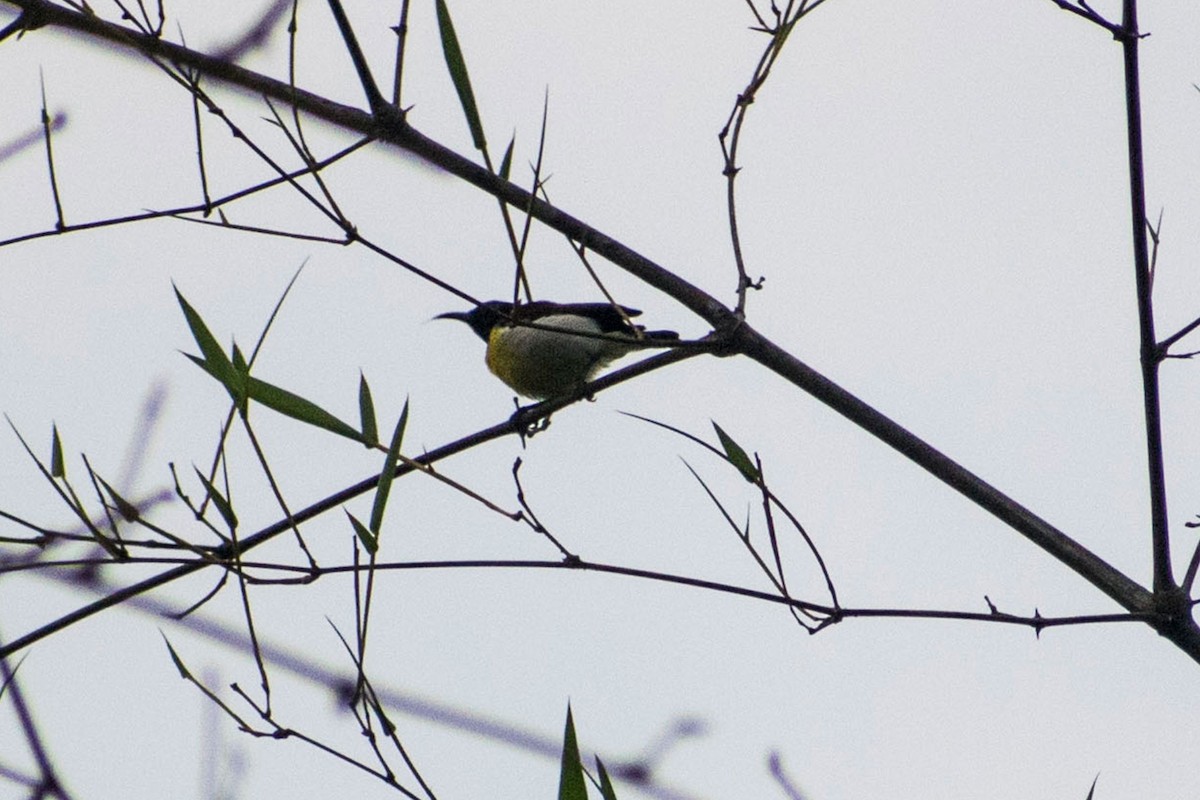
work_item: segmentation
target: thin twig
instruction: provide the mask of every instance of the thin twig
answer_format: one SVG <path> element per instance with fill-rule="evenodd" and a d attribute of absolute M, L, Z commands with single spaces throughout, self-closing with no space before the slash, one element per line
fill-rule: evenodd
<path fill-rule="evenodd" d="M 207 204 L 183 206 L 68 225 L 61 230 L 53 229 L 24 234 L 0 241 L 0 248 L 38 239 L 78 231 L 117 226 L 172 217 L 197 222 L 201 221 L 184 216 L 190 214 L 207 214 L 213 209 L 273 188 L 296 179 L 310 172 L 309 166 L 233 192 Z M 349 146 L 314 165 L 314 169 L 323 169 L 356 151 L 371 140 L 363 139 Z M 321 241 L 344 245 L 345 238 L 333 239 L 270 231 L 276 235 L 287 235 L 303 239 Z M 215 223 L 207 221 L 211 224 L 217 224 L 234 229 L 258 232 L 265 229 L 233 225 L 226 222 Z"/>
<path fill-rule="evenodd" d="M 1122 30 L 1121 26 L 1107 20 L 1093 9 L 1083 0 L 1079 0 L 1078 5 L 1067 0 L 1049 0 L 1062 10 L 1072 13 L 1109 31 L 1115 38 L 1119 38 Z"/>
<path fill-rule="evenodd" d="M 817 630 L 797 616 L 797 611 L 811 614 L 807 603 L 792 604 L 790 597 L 779 576 L 774 573 L 750 540 L 748 528 L 744 533 L 739 527 L 712 490 L 688 462 L 684 460 L 685 467 L 691 472 L 727 523 L 758 565 L 760 569 L 776 589 L 780 598 L 787 603 L 797 623 L 811 633 Z M 822 615 L 817 621 L 826 621 Z"/>
<path fill-rule="evenodd" d="M 540 521 L 529 504 L 520 480 L 519 472 L 523 462 L 518 456 L 514 461 L 511 473 L 516 487 L 517 499 L 523 510 L 523 516 L 525 520 L 535 532 L 541 534 L 557 548 L 567 561 L 575 561 L 579 557 L 568 550 Z"/>
<path fill-rule="evenodd" d="M 1200 541 L 1198 541 L 1194 549 L 1180 587 L 1185 596 L 1190 598 L 1198 570 L 1200 570 Z"/>
<path fill-rule="evenodd" d="M 514 252 L 516 265 L 513 290 L 513 303 L 518 302 L 522 289 L 526 300 L 534 300 L 525 265 L 525 256 L 534 218 L 527 207 L 524 211 L 524 218 L 521 235 Z M 543 113 L 541 122 L 537 155 L 532 169 L 533 177 L 530 196 L 535 197 L 542 193 L 544 185 L 541 175 L 545 152 L 546 133 L 548 126 L 548 87 L 544 94 Z M 509 148 L 515 147 L 515 134 Z"/>
<path fill-rule="evenodd" d="M 63 800 L 70 800 L 71 795 L 65 788 L 43 743 L 41 734 L 37 727 L 15 675 L 22 662 L 11 668 L 6 658 L 0 658 L 0 683 L 11 702 L 27 744 L 37 765 L 40 776 L 35 797 L 55 796 Z"/>
<path fill-rule="evenodd" d="M 254 659 L 259 675 L 264 701 L 265 713 L 269 718 L 271 705 L 271 691 L 269 678 L 259 642 L 250 599 L 248 583 L 244 567 L 241 562 L 241 549 L 239 545 L 236 525 L 230 524 L 229 529 L 229 537 L 232 544 L 233 572 L 236 576 L 243 613 Z M 225 495 L 233 502 L 226 472 Z"/>
<path fill-rule="evenodd" d="M 387 110 L 396 111 L 395 107 L 387 103 L 379 89 L 340 0 L 327 0 L 347 51 L 351 59 L 372 113 L 376 115 L 384 114 Z"/>
<path fill-rule="evenodd" d="M 1199 327 L 1200 327 L 1200 317 L 1199 317 L 1182 328 L 1174 334 L 1168 337 L 1158 344 L 1158 350 L 1160 358 L 1166 358 L 1169 347 Z"/>
<path fill-rule="evenodd" d="M 1146 228 L 1152 242 L 1152 247 L 1149 265 L 1149 279 L 1151 291 L 1153 291 L 1154 279 L 1156 274 L 1157 260 L 1161 238 L 1161 231 L 1162 227 L 1164 210 L 1160 208 L 1160 212 L 1156 226 L 1152 225 L 1148 219 L 1146 221 Z"/>
<path fill-rule="evenodd" d="M 0 163 L 15 157 L 23 151 L 36 145 L 44 139 L 44 125 L 39 121 L 38 125 L 27 132 L 6 143 L 0 144 Z M 65 125 L 67 120 L 67 115 L 61 111 L 55 113 L 50 122 L 50 127 L 52 132 L 60 131 Z M 0 41 L 4 40 L 0 35 Z"/>
<path fill-rule="evenodd" d="M 1146 231 L 1146 195 L 1140 91 L 1138 23 L 1135 0 L 1124 0 L 1121 42 L 1124 64 L 1130 205 L 1140 344 L 1144 423 L 1147 452 L 1151 523 L 1151 545 L 1153 568 L 1153 589 L 1156 601 L 1163 605 L 1178 600 L 1171 561 L 1159 383 L 1159 346 L 1156 338 L 1149 253 Z"/>
<path fill-rule="evenodd" d="M 43 128 L 48 168 L 48 172 L 56 214 L 55 228 L 60 231 L 64 230 L 66 226 L 56 173 L 52 144 L 52 129 L 51 122 L 47 107 L 44 74 L 39 70 L 42 103 L 41 110 L 41 120 Z"/>
<path fill-rule="evenodd" d="M 395 60 L 392 100 L 392 105 L 397 109 L 403 111 L 401 104 L 403 68 L 405 57 L 405 49 L 408 30 L 408 22 L 409 0 L 402 0 L 398 24 L 392 28 L 397 38 L 397 46 Z"/>
<path fill-rule="evenodd" d="M 652 370 L 690 358 L 700 352 L 677 349 L 665 352 L 607 374 L 581 387 L 580 394 L 559 398 L 522 409 L 507 420 L 427 452 L 412 460 L 413 464 L 430 465 L 494 439 L 522 433 L 531 421 L 544 418 L 563 407 Z M 174 582 L 217 562 L 232 559 L 233 543 L 228 543 L 214 550 L 210 560 L 188 561 L 164 572 L 117 590 L 102 598 L 66 614 L 0 647 L 0 658 L 4 658 L 81 621 L 151 590 Z M 240 552 L 244 553 L 265 543 L 291 528 L 341 506 L 350 500 L 375 489 L 379 480 L 377 473 L 293 513 L 290 519 L 279 520 L 240 540 Z M 414 466 L 401 462 L 395 472 L 396 477 L 413 472 Z"/>
<path fill-rule="evenodd" d="M 213 207 L 210 194 L 204 155 L 202 120 L 199 96 L 197 91 L 191 91 L 193 115 L 193 126 L 196 143 L 197 166 L 200 183 L 204 213 L 206 217 L 210 214 Z M 200 74 L 190 68 L 180 67 L 181 73 L 191 86 L 198 90 L 200 81 Z"/>

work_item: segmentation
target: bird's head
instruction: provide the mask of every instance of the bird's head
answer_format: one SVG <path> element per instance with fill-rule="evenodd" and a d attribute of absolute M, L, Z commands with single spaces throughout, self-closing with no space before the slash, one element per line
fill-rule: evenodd
<path fill-rule="evenodd" d="M 438 315 L 434 319 L 452 319 L 464 322 L 482 339 L 487 342 L 492 329 L 510 318 L 513 306 L 511 302 L 499 301 L 487 301 L 466 312 L 449 312 Z"/>

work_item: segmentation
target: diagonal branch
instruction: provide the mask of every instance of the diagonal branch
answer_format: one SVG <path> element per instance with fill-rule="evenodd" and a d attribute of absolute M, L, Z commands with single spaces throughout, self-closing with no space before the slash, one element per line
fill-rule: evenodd
<path fill-rule="evenodd" d="M 1200 631 L 1178 603 L 1158 605 L 1150 592 L 1055 527 L 758 333 L 716 298 L 625 245 L 420 133 L 405 121 L 403 114 L 386 102 L 374 115 L 324 98 L 220 60 L 42 0 L 2 0 L 25 10 L 42 25 L 61 27 L 91 35 L 128 49 L 196 68 L 215 79 L 290 103 L 306 113 L 344 128 L 372 136 L 426 159 L 462 180 L 523 211 L 681 303 L 714 327 L 713 351 L 721 355 L 744 354 L 804 390 L 902 454 L 1034 542 L 1133 614 L 1155 613 L 1149 623 L 1200 663 Z M 1156 372 L 1146 367 L 1146 397 L 1153 486 L 1161 480 L 1161 445 Z M 1155 555 L 1166 553 L 1165 492 L 1153 502 Z M 1127 16 L 1122 43 L 1126 49 L 1127 77 L 1136 79 L 1136 28 Z M 1140 169 L 1140 114 L 1136 102 L 1131 105 L 1131 157 L 1136 153 Z M 1156 557 L 1155 588 L 1170 584 L 1170 567 L 1165 558 Z M 135 594 L 174 579 L 170 572 L 124 591 Z M 1132 214 L 1139 232 L 1145 218 L 1143 202 L 1138 202 Z M 18 640 L 0 651 L 11 652 L 30 643 Z M 1144 266 L 1145 237 L 1134 237 L 1144 255 L 1138 263 Z M 453 446 L 456 453 L 475 442 L 466 440 Z M 1142 357 L 1153 356 L 1153 335 Z M 1149 311 L 1148 295 L 1139 307 Z M 120 602 L 121 597 L 111 596 L 107 604 Z M 1145 194 L 1140 185 L 1133 192 L 1139 197 Z M 1139 283 L 1145 279 L 1144 270 L 1139 269 Z"/>

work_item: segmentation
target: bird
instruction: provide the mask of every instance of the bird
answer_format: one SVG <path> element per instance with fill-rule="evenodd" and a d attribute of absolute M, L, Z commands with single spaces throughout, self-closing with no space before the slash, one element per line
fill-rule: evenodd
<path fill-rule="evenodd" d="M 515 305 L 511 302 L 495 300 L 481 303 L 470 311 L 443 313 L 434 318 L 459 320 L 466 323 L 486 344 L 486 364 L 494 375 L 519 394 L 535 400 L 545 400 L 570 394 L 592 379 L 599 370 L 613 361 L 637 349 L 667 346 L 679 339 L 679 333 L 670 330 L 647 331 L 641 326 L 630 323 L 629 318 L 641 315 L 639 310 L 608 303 L 560 303 L 548 301 L 533 301 Z"/>

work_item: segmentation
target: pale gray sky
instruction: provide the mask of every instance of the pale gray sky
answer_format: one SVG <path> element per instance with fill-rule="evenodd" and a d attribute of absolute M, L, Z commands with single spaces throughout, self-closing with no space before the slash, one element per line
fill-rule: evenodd
<path fill-rule="evenodd" d="M 750 113 L 742 144 L 739 218 L 750 272 L 767 280 L 750 298 L 750 323 L 801 358 L 1146 584 L 1150 576 L 1119 46 L 1104 32 L 1042 0 L 990 3 L 830 1 L 801 23 Z M 811 800 L 915 796 L 969 798 L 1083 797 L 1098 772 L 1097 798 L 1195 796 L 1200 667 L 1145 627 L 1131 624 L 1045 631 L 956 622 L 850 621 L 810 638 L 774 605 L 650 581 L 562 571 L 437 570 L 380 574 L 368 660 L 376 683 L 558 739 L 569 700 L 586 750 L 631 759 L 681 719 L 703 719 L 707 733 L 675 746 L 655 772 L 662 784 L 693 798 L 784 797 L 765 768 L 772 750 Z M 365 251 L 161 220 L 0 248 L 0 408 L 43 455 L 56 422 L 82 487 L 81 450 L 104 476 L 118 476 L 147 393 L 162 384 L 168 396 L 135 490 L 150 493 L 209 461 L 228 397 L 177 351 L 196 351 L 172 293 L 173 281 L 221 339 L 250 346 L 293 271 L 308 260 L 258 363 L 257 374 L 355 420 L 359 370 L 370 380 L 383 428 L 411 401 L 406 452 L 419 453 L 506 418 L 512 394 L 484 370 L 482 345 L 464 326 L 429 320 L 464 303 Z M 746 360 L 699 358 L 645 377 L 565 411 L 526 448 L 504 439 L 443 463 L 440 470 L 507 508 L 516 508 L 510 471 L 517 456 L 531 506 L 559 539 L 585 559 L 770 588 L 678 457 L 687 459 L 732 511 L 763 533 L 755 497 L 739 477 L 688 442 L 616 412 L 634 411 L 711 439 L 711 419 L 763 458 L 767 474 L 821 548 L 845 605 L 987 611 L 984 594 L 1012 614 L 1112 613 L 1117 607 L 1025 540 L 813 400 Z M 517 130 L 513 176 L 528 184 L 545 92 L 550 93 L 546 167 L 552 201 L 728 302 L 735 289 L 717 134 L 764 43 L 739 0 L 607 4 L 450 2 L 495 157 Z M 58 766 L 78 798 L 204 797 L 200 756 L 209 742 L 244 761 L 237 797 L 395 796 L 384 785 L 302 745 L 240 736 L 173 669 L 158 631 L 215 687 L 258 685 L 252 662 L 164 621 L 113 609 L 31 648 L 19 677 Z M 76 223 L 198 201 L 190 98 L 152 66 L 48 29 L 0 44 L 0 143 L 37 127 L 43 74 L 50 111 L 69 115 L 53 146 L 67 222 Z M 367 238 L 484 300 L 511 292 L 511 259 L 494 201 L 412 158 L 375 145 L 325 173 L 339 204 Z M 1144 2 L 1141 17 L 1149 209 L 1165 214 L 1155 293 L 1161 337 L 1199 316 L 1200 106 L 1196 4 Z M 383 559 L 554 559 L 547 542 L 429 480 L 397 483 L 384 536 Z M 404 742 L 441 798 L 553 798 L 555 762 L 399 714 Z M 253 417 L 290 504 L 300 508 L 379 469 L 377 454 L 259 410 Z M 332 669 L 347 663 L 326 619 L 353 630 L 351 582 L 331 576 L 312 586 L 256 587 L 255 618 L 265 638 Z M 1173 360 L 1162 371 L 1171 521 L 1178 560 L 1190 557 L 1200 475 L 1196 367 Z M 467 155 L 471 142 L 441 56 L 431 3 L 413 3 L 404 98 L 415 127 Z M 361 107 L 362 96 L 323 2 L 304 5 L 297 80 L 303 87 Z M 0 240 L 54 226 L 44 156 L 38 148 L 0 164 Z M 272 673 L 278 719 L 370 760 L 353 724 L 319 688 Z M 6 575 L 0 582 L 0 635 L 9 640 L 80 604 L 84 597 L 42 578 Z M 0 510 L 63 526 L 68 519 L 13 435 L 0 435 Z M 563 238 L 536 226 L 528 261 L 536 293 L 548 299 L 598 299 Z M 336 237 L 336 229 L 283 189 L 225 210 L 234 221 Z M 204 124 L 214 196 L 266 177 L 266 169 L 206 114 Z M 243 435 L 232 436 L 231 468 L 243 529 L 251 532 L 279 516 Z M 644 309 L 647 324 L 702 336 L 705 326 L 661 295 L 594 258 L 619 301 Z M 168 33 L 202 49 L 228 40 L 239 21 L 207 3 L 169 5 Z M 397 3 L 347 3 L 380 80 L 389 81 Z M 260 100 L 211 87 L 254 140 L 296 165 Z M 337 512 L 310 523 L 306 538 L 325 566 L 349 559 L 351 528 Z M 821 602 L 823 589 L 802 545 L 790 532 L 783 543 L 795 594 Z M 7 700 L 0 699 L 0 762 L 28 766 Z M 285 77 L 288 45 L 282 32 L 244 66 Z M 216 577 L 204 574 L 153 596 L 183 606 L 203 596 Z M 240 604 L 232 583 L 204 612 L 236 625 Z M 309 140 L 322 155 L 352 139 L 310 122 Z M 158 570 L 138 567 L 104 573 L 122 584 Z M 260 557 L 295 560 L 283 538 Z M 181 507 L 161 518 L 193 532 Z M 348 505 L 362 519 L 371 513 L 367 496 Z M 26 795 L 0 783 L 0 798 Z"/>

